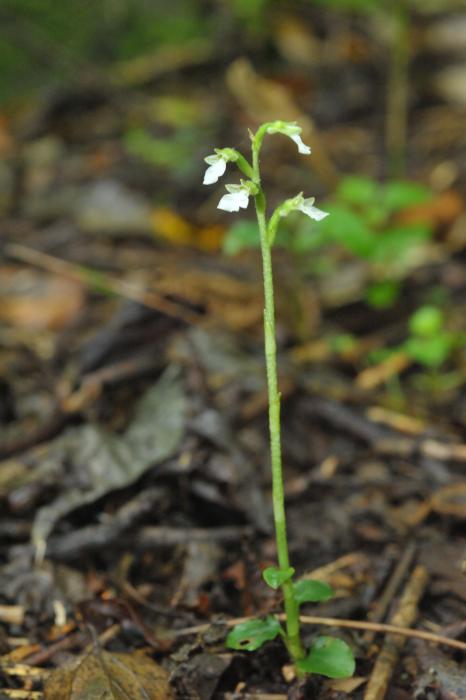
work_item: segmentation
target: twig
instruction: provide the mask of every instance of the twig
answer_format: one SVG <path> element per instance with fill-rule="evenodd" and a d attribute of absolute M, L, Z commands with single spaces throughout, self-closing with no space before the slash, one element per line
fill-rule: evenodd
<path fill-rule="evenodd" d="M 396 456 L 409 457 L 420 455 L 443 461 L 451 461 L 466 462 L 466 444 L 446 443 L 430 438 L 420 436 L 415 438 L 397 433 L 395 431 L 374 423 L 344 404 L 329 399 L 314 397 L 306 399 L 303 405 L 311 415 L 318 415 L 331 424 L 368 443 L 380 454 Z"/>
<path fill-rule="evenodd" d="M 249 526 L 227 526 L 215 528 L 184 528 L 161 526 L 144 526 L 139 532 L 136 538 L 132 538 L 132 546 L 138 549 L 145 549 L 156 546 L 170 546 L 195 542 L 209 541 L 222 542 L 238 542 L 242 536 L 251 534 L 252 530 Z"/>
<path fill-rule="evenodd" d="M 388 81 L 386 128 L 386 143 L 391 177 L 400 177 L 405 169 L 408 112 L 409 86 L 410 39 L 408 10 L 406 0 L 399 0 L 392 3 L 391 13 L 392 33 L 390 52 L 390 65 Z"/>
<path fill-rule="evenodd" d="M 402 556 L 389 579 L 377 603 L 376 607 L 368 616 L 371 622 L 379 623 L 383 618 L 391 602 L 395 596 L 404 578 L 412 563 L 416 548 L 414 543 L 410 542 L 405 549 Z M 362 638 L 366 644 L 370 644 L 375 636 L 375 632 L 371 631 L 367 631 Z"/>
<path fill-rule="evenodd" d="M 391 634 L 403 637 L 421 639 L 428 642 L 439 644 L 466 651 L 466 643 L 430 632 L 395 625 L 354 620 L 301 615 L 300 620 L 303 624 L 318 625 L 352 629 L 359 630 L 368 630 L 384 634 Z M 238 618 L 216 623 L 208 623 L 181 629 L 174 632 L 175 637 L 187 636 L 193 634 L 198 634 L 208 631 L 215 624 L 222 625 L 228 627 L 233 627 L 241 623 L 254 619 L 253 615 L 248 617 Z M 278 619 L 283 619 L 283 615 L 278 615 Z"/>
<path fill-rule="evenodd" d="M 40 700 L 44 697 L 42 692 L 36 691 L 31 691 L 16 689 L 2 689 L 2 694 L 8 698 L 11 698 L 15 700 Z"/>
<path fill-rule="evenodd" d="M 9 624 L 16 624 L 21 625 L 24 620 L 25 610 L 23 606 L 17 605 L 0 605 L 0 621 Z"/>
<path fill-rule="evenodd" d="M 202 316 L 179 305 L 152 291 L 148 291 L 140 286 L 117 278 L 106 273 L 63 260 L 29 247 L 19 244 L 8 244 L 4 250 L 4 254 L 12 258 L 34 265 L 38 267 L 79 282 L 91 288 L 103 290 L 134 301 L 171 317 L 182 320 L 189 324 L 198 324 Z"/>
<path fill-rule="evenodd" d="M 364 695 L 364 700 L 383 700 L 387 690 L 388 684 L 398 660 L 398 656 L 405 642 L 403 638 L 390 634 L 385 638 L 384 643 L 375 664 Z M 401 598 L 397 609 L 392 618 L 393 625 L 402 625 L 407 627 L 413 623 L 418 613 L 418 605 L 426 586 L 428 578 L 427 570 L 421 566 L 416 566 L 408 582 Z"/>

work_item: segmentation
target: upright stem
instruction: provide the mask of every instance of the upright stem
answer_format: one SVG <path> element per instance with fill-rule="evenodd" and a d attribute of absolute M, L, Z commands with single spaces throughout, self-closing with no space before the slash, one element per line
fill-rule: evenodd
<path fill-rule="evenodd" d="M 288 569 L 290 565 L 287 538 L 281 451 L 280 408 L 280 394 L 278 390 L 275 326 L 275 313 L 271 247 L 268 239 L 265 215 L 265 197 L 260 186 L 259 151 L 263 136 L 259 130 L 253 143 L 253 160 L 254 182 L 260 188 L 255 198 L 255 205 L 259 228 L 262 256 L 265 306 L 264 311 L 264 325 L 265 353 L 269 407 L 269 423 L 272 473 L 273 507 L 279 569 Z M 294 598 L 292 584 L 289 579 L 282 586 L 286 618 L 287 645 L 291 658 L 295 661 L 304 658 L 305 653 L 301 643 L 299 617 L 299 608 Z"/>
<path fill-rule="evenodd" d="M 390 174 L 393 178 L 403 175 L 405 168 L 407 133 L 409 84 L 409 60 L 410 56 L 409 33 L 409 15 L 405 0 L 396 0 L 390 8 L 392 24 L 392 33 L 390 49 L 390 60 L 388 86 L 386 124 L 386 143 L 389 161 Z"/>

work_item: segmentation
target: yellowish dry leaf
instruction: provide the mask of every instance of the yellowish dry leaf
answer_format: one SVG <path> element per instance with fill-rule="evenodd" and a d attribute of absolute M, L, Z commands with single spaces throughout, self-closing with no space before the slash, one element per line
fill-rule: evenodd
<path fill-rule="evenodd" d="M 168 682 L 168 675 L 164 669 L 147 657 L 139 654 L 113 653 L 96 649 L 92 653 L 83 657 L 69 666 L 54 671 L 47 680 L 44 690 L 44 700 L 173 700 L 174 697 Z"/>

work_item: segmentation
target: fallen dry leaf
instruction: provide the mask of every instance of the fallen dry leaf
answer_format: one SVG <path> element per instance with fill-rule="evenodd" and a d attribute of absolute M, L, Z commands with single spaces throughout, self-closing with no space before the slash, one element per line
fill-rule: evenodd
<path fill-rule="evenodd" d="M 209 252 L 215 252 L 220 250 L 226 228 L 220 225 L 216 225 L 205 227 L 197 227 L 189 222 L 180 215 L 167 207 L 159 207 L 153 209 L 151 213 L 151 219 L 154 229 L 156 235 L 165 239 L 175 245 L 188 246 Z"/>
<path fill-rule="evenodd" d="M 435 228 L 451 225 L 455 220 L 464 210 L 464 202 L 462 196 L 457 192 L 450 190 L 436 196 L 432 201 L 407 208 L 399 214 L 398 220 L 402 223 L 410 224 L 421 223 L 431 224 Z"/>
<path fill-rule="evenodd" d="M 164 669 L 147 657 L 139 654 L 112 653 L 96 649 L 94 651 L 69 665 L 54 671 L 46 681 L 44 689 L 44 700 L 138 700 L 173 700 L 174 697 L 168 682 L 168 675 Z"/>
<path fill-rule="evenodd" d="M 451 516 L 461 519 L 466 519 L 466 482 L 460 481 L 441 488 L 434 493 L 431 498 L 430 504 L 434 512 L 444 515 Z"/>
<path fill-rule="evenodd" d="M 31 330 L 58 330 L 75 319 L 82 309 L 85 297 L 84 287 L 78 282 L 60 277 L 29 270 L 25 272 L 22 268 L 4 267 L 1 271 L 0 295 L 1 299 L 0 319 L 10 325 Z"/>

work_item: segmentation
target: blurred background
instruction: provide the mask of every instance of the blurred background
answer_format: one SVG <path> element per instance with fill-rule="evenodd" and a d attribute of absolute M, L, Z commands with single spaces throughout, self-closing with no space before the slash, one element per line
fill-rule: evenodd
<path fill-rule="evenodd" d="M 332 214 L 320 225 L 298 219 L 286 220 L 279 235 L 276 255 L 282 340 L 299 364 L 336 359 L 360 386 L 391 387 L 387 402 L 401 408 L 407 403 L 397 381 L 407 373 L 416 386 L 452 391 L 463 382 L 464 362 L 460 350 L 464 336 L 464 192 L 466 177 L 466 10 L 463 0 L 196 0 L 110 0 L 57 3 L 52 0 L 5 0 L 0 10 L 1 111 L 0 116 L 0 167 L 3 258 L 0 321 L 8 342 L 38 343 L 49 360 L 58 350 L 56 333 L 83 323 L 89 299 L 110 299 L 99 325 L 118 299 L 130 298 L 189 322 L 217 324 L 233 332 L 259 333 L 261 309 L 256 227 L 251 211 L 229 216 L 215 209 L 224 186 L 203 187 L 204 158 L 216 147 L 233 146 L 248 153 L 248 129 L 278 118 L 298 122 L 314 153 L 308 158 L 297 154 L 292 143 L 280 136 L 265 140 L 263 172 L 271 206 L 301 190 Z M 224 182 L 239 180 L 234 172 Z"/>
<path fill-rule="evenodd" d="M 466 1 L 457 0 L 1 0 L 0 7 L 0 499 L 2 505 L 0 578 L 1 604 L 24 606 L 4 645 L 16 634 L 32 644 L 67 634 L 89 618 L 100 632 L 113 621 L 120 649 L 149 644 L 161 654 L 176 648 L 175 637 L 156 642 L 152 631 L 210 620 L 215 613 L 238 616 L 270 611 L 274 603 L 257 573 L 275 558 L 270 512 L 266 389 L 264 380 L 261 265 L 253 207 L 234 215 L 217 209 L 225 184 L 240 182 L 232 163 L 219 183 L 204 187 L 205 157 L 228 145 L 249 156 L 249 132 L 267 120 L 297 121 L 313 154 L 301 156 L 292 141 L 278 134 L 264 139 L 261 168 L 269 209 L 301 191 L 329 214 L 320 224 L 298 214 L 282 222 L 274 250 L 283 440 L 293 562 L 300 571 L 312 571 L 333 561 L 336 598 L 323 609 L 327 615 L 387 619 L 377 597 L 400 558 L 406 571 L 416 554 L 433 581 L 418 612 L 426 630 L 450 629 L 466 616 L 464 568 L 466 377 Z M 431 668 L 445 663 L 447 681 L 456 661 L 417 646 L 410 662 L 392 681 L 424 691 Z M 262 688 L 284 688 L 274 645 L 261 661 Z M 234 667 L 221 687 L 232 692 L 250 667 Z M 371 666 L 361 641 L 358 650 L 363 677 Z M 233 658 L 220 653 L 218 679 Z M 44 568 L 33 568 L 34 556 L 46 552 Z M 77 635 L 74 648 L 83 650 L 88 639 Z M 96 608 L 76 612 L 82 599 Z M 79 582 L 64 590 L 62 580 Z"/>

